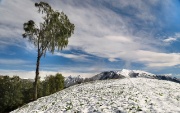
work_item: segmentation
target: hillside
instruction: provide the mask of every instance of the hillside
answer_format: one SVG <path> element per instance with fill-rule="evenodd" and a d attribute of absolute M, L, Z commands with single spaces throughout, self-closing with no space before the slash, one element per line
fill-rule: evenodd
<path fill-rule="evenodd" d="M 75 85 L 56 93 L 49 96 L 43 97 L 34 102 L 32 102 L 12 112 L 13 113 L 25 113 L 32 112 L 30 113 L 38 112 L 55 113 L 60 112 L 58 113 L 70 112 L 68 113 L 75 112 L 81 112 L 85 113 L 90 112 L 99 112 L 106 113 L 110 112 L 114 113 L 129 112 L 153 112 L 151 113 L 160 112 L 171 112 L 176 113 L 180 112 L 180 84 L 173 82 L 154 79 L 142 78 L 126 78 L 122 79 L 97 81 Z"/>

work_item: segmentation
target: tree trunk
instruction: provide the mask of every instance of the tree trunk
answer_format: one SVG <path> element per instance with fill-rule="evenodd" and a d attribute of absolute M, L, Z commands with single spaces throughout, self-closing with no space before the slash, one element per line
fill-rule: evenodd
<path fill-rule="evenodd" d="M 39 73 L 39 68 L 41 55 L 40 54 L 40 50 L 38 48 L 38 53 L 36 67 L 36 73 L 34 85 L 34 100 L 37 100 L 37 94 L 38 86 L 37 88 L 38 83 Z"/>

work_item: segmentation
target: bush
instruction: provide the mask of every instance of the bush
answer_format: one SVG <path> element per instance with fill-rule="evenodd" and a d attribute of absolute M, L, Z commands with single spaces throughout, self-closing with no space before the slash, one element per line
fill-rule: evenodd
<path fill-rule="evenodd" d="M 4 77 L 0 79 L 0 93 L 1 91 L 0 96 L 0 111 L 3 112 L 7 112 L 12 110 L 22 105 L 23 103 L 23 95 L 21 91 L 22 87 L 21 79 L 17 76 L 15 76 L 11 78 L 8 76 L 4 76 Z"/>
<path fill-rule="evenodd" d="M 46 77 L 44 81 L 43 82 L 43 95 L 49 95 L 56 92 L 61 90 L 64 89 L 64 76 L 63 78 L 62 74 L 57 73 L 55 76 L 51 75 Z"/>
<path fill-rule="evenodd" d="M 0 113 L 9 112 L 23 105 L 32 101 L 33 99 L 33 81 L 31 80 L 25 79 L 21 79 L 17 76 L 10 77 L 8 76 L 0 76 Z M 55 76 L 51 75 L 46 77 L 45 80 L 41 81 L 39 79 L 38 84 L 38 98 L 41 97 L 46 96 L 61 90 L 64 89 L 64 78 L 62 75 L 62 74 L 57 73 Z"/>

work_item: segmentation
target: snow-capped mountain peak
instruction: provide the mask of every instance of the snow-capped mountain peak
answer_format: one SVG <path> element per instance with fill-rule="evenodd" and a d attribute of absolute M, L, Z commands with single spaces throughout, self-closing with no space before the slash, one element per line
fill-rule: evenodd
<path fill-rule="evenodd" d="M 133 70 L 122 69 L 121 71 L 116 71 L 116 73 L 122 75 L 126 77 L 129 77 L 129 74 L 134 72 L 133 71 Z"/>
<path fill-rule="evenodd" d="M 143 77 L 152 77 L 156 75 L 145 71 L 139 70 L 133 70 L 123 69 L 119 71 L 116 71 L 117 74 L 122 75 L 126 77 L 138 77 L 136 76 Z"/>
<path fill-rule="evenodd" d="M 81 78 L 81 76 L 76 76 L 74 77 L 70 76 L 66 78 L 65 79 L 65 87 L 67 87 L 77 84 L 85 82 L 100 80 L 112 79 L 116 79 L 131 78 L 139 78 L 137 77 L 146 78 L 157 79 L 161 80 L 165 80 L 172 81 L 178 83 L 180 83 L 180 79 L 174 78 L 170 76 L 164 75 L 156 75 L 145 71 L 139 70 L 133 70 L 123 69 L 119 71 L 105 71 L 98 74 L 92 77 L 88 78 Z"/>

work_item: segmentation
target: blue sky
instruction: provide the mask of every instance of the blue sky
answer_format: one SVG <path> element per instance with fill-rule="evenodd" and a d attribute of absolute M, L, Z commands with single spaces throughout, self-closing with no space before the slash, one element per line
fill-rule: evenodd
<path fill-rule="evenodd" d="M 142 70 L 157 74 L 173 74 L 173 76 L 179 77 L 180 71 L 180 0 L 109 0 L 50 0 L 52 1 L 44 0 L 43 1 L 48 2 L 54 9 L 65 12 L 69 18 L 71 22 L 75 24 L 75 32 L 69 40 L 69 46 L 60 52 L 56 51 L 53 55 L 51 53 L 47 53 L 45 58 L 41 58 L 40 75 L 43 77 L 50 74 L 54 74 L 58 72 L 62 73 L 64 76 L 73 75 L 80 75 L 84 77 L 91 76 L 100 72 L 110 70 L 119 70 L 125 68 L 127 69 Z M 19 0 L 0 0 L 0 74 L 7 75 L 18 75 L 24 78 L 34 78 L 35 72 L 34 72 L 36 64 L 37 51 L 35 47 L 25 39 L 22 38 L 23 28 L 23 23 L 33 19 L 37 23 L 42 22 L 41 15 L 37 13 L 37 9 L 34 7 L 34 3 L 40 1 L 36 0 L 21 1 Z"/>

